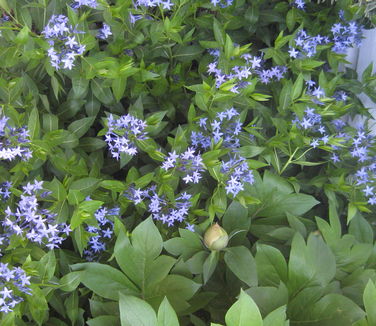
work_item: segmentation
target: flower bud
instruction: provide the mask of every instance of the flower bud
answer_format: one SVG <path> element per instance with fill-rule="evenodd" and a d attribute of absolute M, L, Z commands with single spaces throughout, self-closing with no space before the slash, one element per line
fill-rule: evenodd
<path fill-rule="evenodd" d="M 204 237 L 204 242 L 207 248 L 211 250 L 221 250 L 225 248 L 227 246 L 229 239 L 227 232 L 217 223 L 215 223 L 206 230 Z"/>

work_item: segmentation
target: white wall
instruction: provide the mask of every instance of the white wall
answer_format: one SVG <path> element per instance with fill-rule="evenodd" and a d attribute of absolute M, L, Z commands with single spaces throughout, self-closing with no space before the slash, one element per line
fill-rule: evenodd
<path fill-rule="evenodd" d="M 361 77 L 363 72 L 372 61 L 375 62 L 373 72 L 376 71 L 376 28 L 371 30 L 364 30 L 363 33 L 364 38 L 360 47 L 361 48 L 352 48 L 348 51 L 347 56 L 347 60 L 352 63 L 349 66 L 357 71 L 359 80 Z M 359 97 L 365 107 L 370 109 L 372 116 L 376 119 L 376 104 L 371 101 L 365 94 L 361 94 L 357 97 Z M 359 116 L 350 123 L 358 126 L 364 124 L 364 119 L 360 116 Z M 374 135 L 376 135 L 376 120 L 370 121 L 370 127 Z"/>

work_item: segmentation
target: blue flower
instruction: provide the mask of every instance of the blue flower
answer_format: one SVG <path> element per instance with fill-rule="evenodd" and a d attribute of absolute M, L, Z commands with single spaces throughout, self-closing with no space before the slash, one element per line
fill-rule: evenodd
<path fill-rule="evenodd" d="M 83 33 L 68 25 L 68 18 L 63 15 L 52 15 L 49 21 L 42 32 L 45 38 L 51 46 L 47 52 L 51 65 L 58 70 L 62 68 L 70 70 L 74 67 L 74 62 L 76 57 L 83 54 L 85 50 L 85 46 L 80 44 L 77 37 L 78 34 Z"/>
<path fill-rule="evenodd" d="M 16 205 L 17 209 L 12 209 L 9 205 L 4 212 L 6 214 L 2 223 L 4 230 L 1 240 L 1 244 L 8 244 L 10 240 L 11 235 L 15 234 L 19 236 L 24 237 L 30 241 L 43 245 L 50 249 L 58 248 L 64 239 L 63 234 L 69 235 L 70 229 L 68 225 L 64 223 L 60 224 L 56 223 L 56 214 L 45 208 L 41 208 L 38 199 L 38 194 L 42 188 L 42 182 L 36 181 L 33 183 L 28 183 L 25 187 L 20 199 Z"/>
<path fill-rule="evenodd" d="M 86 260 L 91 261 L 98 260 L 101 252 L 106 251 L 106 242 L 112 238 L 114 224 L 112 220 L 113 216 L 119 216 L 120 212 L 120 208 L 116 207 L 111 209 L 108 209 L 104 207 L 100 207 L 94 214 L 98 227 L 90 226 L 86 228 L 87 231 L 93 234 L 89 239 L 87 248 L 82 252 Z"/>
<path fill-rule="evenodd" d="M 12 267 L 7 264 L 9 263 L 0 263 L 0 311 L 6 314 L 13 311 L 13 308 L 18 304 L 24 300 L 23 297 L 25 295 L 31 295 L 31 290 L 28 286 L 30 285 L 29 277 L 21 267 Z"/>
<path fill-rule="evenodd" d="M 146 132 L 144 131 L 146 127 L 146 122 L 140 119 L 134 117 L 128 114 L 115 119 L 111 113 L 108 119 L 108 130 L 105 136 L 105 140 L 113 157 L 120 160 L 120 154 L 123 153 L 133 156 L 137 154 L 136 140 L 143 140 L 147 138 Z"/>
<path fill-rule="evenodd" d="M 110 27 L 110 26 L 105 23 L 103 23 L 103 25 L 102 29 L 99 30 L 97 34 L 97 37 L 101 39 L 107 39 L 111 34 L 112 36 L 112 33 Z"/>

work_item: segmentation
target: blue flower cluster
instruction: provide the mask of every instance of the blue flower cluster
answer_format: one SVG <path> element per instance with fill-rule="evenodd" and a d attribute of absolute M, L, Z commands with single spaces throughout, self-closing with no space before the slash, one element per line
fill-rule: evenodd
<path fill-rule="evenodd" d="M 26 127 L 16 128 L 9 125 L 8 122 L 9 118 L 5 116 L 0 118 L 0 160 L 5 160 L 12 161 L 18 157 L 25 161 L 30 159 L 32 157 L 32 153 L 28 146 L 30 142 L 28 131 Z"/>
<path fill-rule="evenodd" d="M 348 22 L 344 21 L 343 23 L 336 23 L 331 27 L 332 37 L 318 35 L 314 36 L 310 35 L 303 29 L 298 32 L 294 40 L 294 45 L 288 52 L 291 58 L 297 59 L 295 58 L 313 57 L 317 52 L 317 45 L 326 45 L 333 43 L 331 50 L 337 53 L 345 53 L 347 49 L 355 45 L 359 47 L 361 43 L 362 33 L 362 29 L 356 22 L 352 21 Z"/>
<path fill-rule="evenodd" d="M 301 120 L 296 116 L 292 123 L 305 130 L 307 130 L 311 133 L 316 133 L 320 135 L 320 137 L 313 138 L 310 144 L 314 149 L 320 145 L 326 145 L 329 140 L 329 135 L 327 129 L 322 122 L 322 118 L 320 114 L 316 113 L 315 108 L 307 107 L 304 113 L 304 115 Z"/>
<path fill-rule="evenodd" d="M 74 1 L 71 6 L 74 9 L 81 8 L 79 7 L 86 6 L 92 8 L 97 8 L 98 5 L 96 0 L 74 0 Z"/>
<path fill-rule="evenodd" d="M 143 130 L 146 128 L 146 124 L 143 120 L 136 118 L 129 114 L 121 116 L 117 119 L 114 118 L 112 114 L 108 117 L 108 130 L 105 136 L 105 140 L 113 157 L 120 160 L 120 154 L 123 153 L 133 156 L 137 153 L 136 140 L 143 140 L 147 138 L 147 133 Z"/>
<path fill-rule="evenodd" d="M 8 181 L 1 183 L 0 186 L 0 199 L 3 199 L 1 200 L 5 201 L 10 198 L 11 192 L 9 191 L 12 185 L 12 182 Z"/>
<path fill-rule="evenodd" d="M 64 239 L 61 234 L 69 235 L 70 231 L 70 227 L 66 223 L 57 224 L 55 219 L 57 214 L 51 212 L 50 210 L 40 207 L 38 201 L 38 194 L 43 188 L 43 181 L 37 181 L 36 179 L 34 183 L 29 183 L 23 187 L 23 192 L 19 201 L 17 204 L 17 208 L 13 210 L 8 206 L 4 212 L 5 216 L 1 224 L 3 231 L 0 237 L 0 244 L 6 245 L 9 243 L 11 235 L 16 235 L 20 237 L 25 237 L 30 241 L 45 245 L 48 249 L 58 248 Z M 45 196 L 49 193 L 43 193 L 39 196 Z"/>
<path fill-rule="evenodd" d="M 181 193 L 173 202 L 169 200 L 163 196 L 159 196 L 156 190 L 156 186 L 154 185 L 144 190 L 134 188 L 130 187 L 125 194 L 125 196 L 136 204 L 136 205 L 146 200 L 148 201 L 148 212 L 152 214 L 153 219 L 160 221 L 164 224 L 166 224 L 170 227 L 177 223 L 182 223 L 187 218 L 189 209 L 192 205 L 190 201 L 192 196 L 185 192 Z M 194 226 L 186 222 L 186 228 L 194 232 Z"/>
<path fill-rule="evenodd" d="M 89 226 L 85 229 L 89 232 L 96 235 L 91 236 L 88 243 L 88 247 L 82 252 L 87 261 L 93 261 L 98 259 L 100 253 L 106 250 L 106 241 L 108 241 L 112 238 L 113 232 L 114 222 L 108 217 L 113 216 L 119 216 L 120 212 L 120 208 L 117 207 L 110 209 L 103 207 L 96 211 L 94 215 L 98 224 L 98 227 L 93 226 Z"/>
<path fill-rule="evenodd" d="M 229 149 L 228 160 L 221 162 L 221 172 L 225 175 L 226 193 L 235 196 L 241 191 L 244 190 L 244 183 L 254 184 L 253 172 L 249 168 L 245 158 L 238 153 L 238 149 L 240 146 L 240 135 L 242 128 L 242 124 L 238 118 L 239 114 L 236 109 L 232 107 L 232 108 L 216 113 L 216 118 L 212 121 L 208 121 L 208 118 L 203 118 L 199 119 L 199 127 L 201 131 L 193 131 L 191 135 L 191 141 L 194 147 L 201 147 L 204 149 L 210 148 L 211 142 L 217 143 L 222 139 L 222 146 Z"/>
<path fill-rule="evenodd" d="M 231 6 L 233 4 L 233 0 L 211 0 L 211 3 L 215 6 L 219 5 L 221 8 L 225 8 Z"/>
<path fill-rule="evenodd" d="M 68 25 L 68 18 L 63 15 L 53 15 L 42 32 L 47 40 L 50 46 L 48 50 L 48 55 L 51 65 L 57 70 L 61 68 L 70 70 L 73 68 L 76 57 L 83 54 L 85 50 L 85 45 L 80 44 L 77 35 L 84 32 L 78 31 L 70 25 Z"/>
<path fill-rule="evenodd" d="M 332 39 L 334 43 L 332 50 L 337 53 L 345 53 L 348 48 L 354 46 L 360 47 L 362 36 L 362 28 L 354 21 L 347 22 L 345 21 L 342 23 L 337 23 L 332 26 L 331 31 L 333 35 Z"/>
<path fill-rule="evenodd" d="M 317 45 L 324 45 L 329 43 L 330 41 L 329 37 L 320 35 L 314 36 L 310 36 L 306 31 L 302 29 L 296 35 L 295 40 L 294 38 L 295 47 L 292 47 L 289 51 L 290 57 L 295 58 L 308 57 L 312 57 L 316 54 L 317 50 L 316 51 Z"/>
<path fill-rule="evenodd" d="M 221 172 L 227 175 L 226 187 L 225 188 L 227 194 L 231 194 L 235 197 L 240 191 L 244 190 L 244 183 L 249 183 L 251 186 L 254 182 L 254 178 L 253 173 L 249 168 L 245 158 L 244 158 L 238 154 L 230 155 L 229 161 L 224 162 L 223 160 L 221 167 Z"/>
<path fill-rule="evenodd" d="M 376 205 L 376 192 L 374 192 L 376 175 L 376 168 L 375 157 L 372 151 L 375 141 L 373 136 L 365 131 L 362 127 L 356 128 L 355 136 L 343 131 L 346 124 L 343 120 L 335 120 L 332 122 L 335 127 L 337 132 L 337 136 L 341 143 L 342 147 L 336 146 L 332 146 L 333 153 L 331 159 L 333 163 L 340 163 L 348 159 L 351 163 L 356 162 L 356 170 L 352 176 L 353 180 L 355 181 L 356 185 L 363 189 L 363 193 L 367 198 L 368 203 L 371 205 Z"/>
<path fill-rule="evenodd" d="M 11 267 L 6 263 L 0 263 L 0 312 L 7 313 L 12 312 L 14 307 L 25 299 L 21 298 L 23 294 L 32 295 L 31 291 L 28 285 L 30 285 L 30 276 L 27 276 L 24 270 L 20 267 Z"/>
<path fill-rule="evenodd" d="M 174 4 L 170 1 L 172 0 L 136 0 L 135 3 L 136 7 L 137 6 L 151 7 L 162 6 L 162 8 L 166 10 L 170 10 L 173 6 Z"/>
<path fill-rule="evenodd" d="M 223 142 L 222 145 L 227 148 L 232 148 L 241 146 L 240 145 L 238 136 L 241 131 L 242 125 L 238 117 L 239 113 L 233 107 L 224 111 L 216 113 L 216 119 L 210 122 L 207 118 L 200 118 L 199 123 L 200 132 L 193 131 L 191 134 L 191 142 L 194 147 L 206 149 L 210 147 L 212 138 L 214 143 L 218 143 L 222 138 Z"/>
<path fill-rule="evenodd" d="M 218 88 L 227 81 L 233 80 L 237 83 L 229 90 L 237 95 L 240 89 L 245 88 L 252 83 L 247 79 L 254 75 L 258 76 L 260 78 L 261 82 L 266 84 L 274 80 L 281 80 L 288 69 L 284 66 L 275 66 L 269 69 L 263 68 L 265 62 L 262 58 L 262 56 L 253 56 L 250 54 L 243 54 L 241 57 L 244 61 L 242 65 L 233 66 L 230 74 L 225 74 L 222 70 L 218 68 L 220 54 L 219 50 L 210 50 L 209 53 L 215 57 L 215 60 L 209 64 L 207 72 L 215 76 L 216 87 Z"/>
<path fill-rule="evenodd" d="M 203 164 L 201 155 L 199 153 L 195 154 L 196 150 L 195 148 L 189 147 L 185 152 L 179 155 L 175 151 L 171 152 L 162 164 L 162 168 L 167 171 L 173 168 L 184 173 L 186 176 L 182 179 L 187 183 L 198 183 L 202 177 L 201 172 L 205 169 Z"/>
<path fill-rule="evenodd" d="M 108 38 L 112 33 L 109 25 L 105 23 L 103 23 L 103 27 L 99 30 L 97 34 L 97 38 L 103 39 L 104 40 Z"/>

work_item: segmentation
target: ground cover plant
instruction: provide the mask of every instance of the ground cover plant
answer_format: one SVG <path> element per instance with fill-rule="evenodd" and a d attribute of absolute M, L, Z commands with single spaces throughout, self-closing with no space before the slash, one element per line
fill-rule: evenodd
<path fill-rule="evenodd" d="M 346 51 L 361 44 L 363 30 L 373 26 L 374 20 L 368 5 L 345 0 L 334 2 L 233 0 L 0 0 L 0 232 L 0 325 L 92 326 L 111 325 L 131 326 L 224 325 L 230 326 L 325 325 L 376 325 L 376 249 L 374 241 L 376 193 L 375 141 L 369 122 L 372 116 L 356 95 L 364 93 L 375 101 L 376 78 L 371 64 L 360 77 L 347 65 Z"/>

